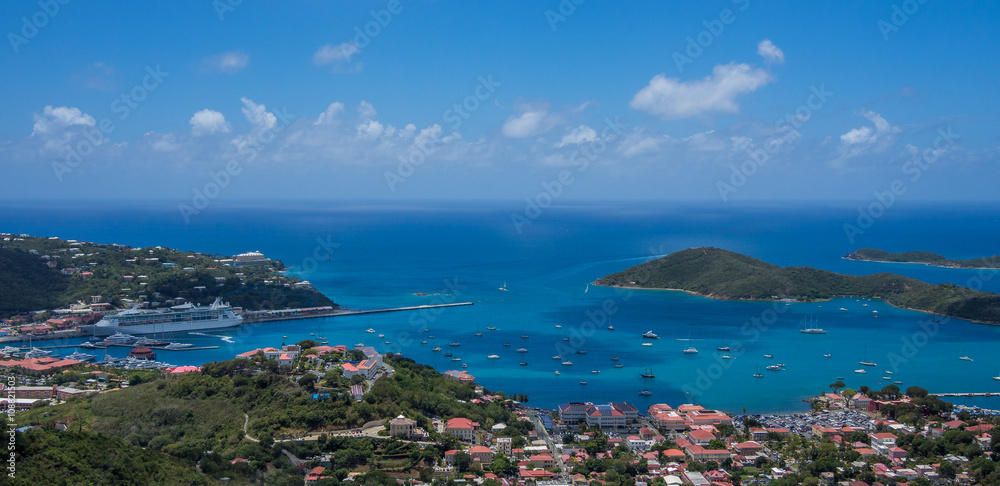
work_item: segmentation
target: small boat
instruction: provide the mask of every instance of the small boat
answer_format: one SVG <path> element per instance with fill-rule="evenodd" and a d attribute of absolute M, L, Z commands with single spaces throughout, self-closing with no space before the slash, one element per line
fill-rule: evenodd
<path fill-rule="evenodd" d="M 428 341 L 427 340 L 423 340 L 419 343 L 424 344 L 428 344 Z"/>
<path fill-rule="evenodd" d="M 495 327 L 489 326 L 491 327 L 487 327 L 486 330 L 491 331 L 495 331 L 498 329 Z"/>
<path fill-rule="evenodd" d="M 641 336 L 645 339 L 659 339 L 659 336 L 656 334 L 651 330 L 650 330 L 645 333 Z"/>
<path fill-rule="evenodd" d="M 560 372 L 558 370 L 554 370 L 556 371 L 554 372 L 556 376 L 560 375 Z"/>
<path fill-rule="evenodd" d="M 570 341 L 570 338 L 569 337 L 565 337 L 561 339 L 564 341 Z"/>
<path fill-rule="evenodd" d="M 764 358 L 769 358 L 769 359 L 774 357 L 773 354 L 766 354 L 765 353 Z"/>
<path fill-rule="evenodd" d="M 500 356 L 495 354 L 492 354 L 487 357 L 489 359 L 500 359 Z"/>
<path fill-rule="evenodd" d="M 283 339 L 287 339 L 289 337 L 287 336 L 282 336 Z M 373 330 L 372 332 L 374 332 Z"/>
<path fill-rule="evenodd" d="M 571 366 L 573 365 L 572 361 L 570 361 L 566 360 L 568 361 L 563 361 L 561 364 L 564 366 Z"/>
<path fill-rule="evenodd" d="M 433 335 L 429 335 L 428 338 L 430 339 L 434 339 L 437 338 Z"/>
<path fill-rule="evenodd" d="M 622 364 L 615 364 L 614 367 L 617 368 L 622 368 L 625 366 Z"/>
<path fill-rule="evenodd" d="M 641 373 L 641 377 L 645 379 L 650 378 L 655 378 L 655 370 L 650 370 L 646 369 Z"/>
<path fill-rule="evenodd" d="M 842 311 L 846 311 L 849 309 L 842 307 L 840 307 L 839 310 Z"/>
<path fill-rule="evenodd" d="M 453 360 L 451 361 L 461 361 L 461 358 L 457 357 L 455 357 L 451 359 Z"/>
<path fill-rule="evenodd" d="M 885 372 L 887 375 L 891 375 L 894 373 L 890 370 L 885 370 Z"/>
<path fill-rule="evenodd" d="M 194 344 L 190 343 L 171 342 L 164 347 L 164 349 L 171 350 L 184 349 L 194 347 Z"/>
<path fill-rule="evenodd" d="M 463 363 L 462 367 L 465 368 L 467 368 L 467 363 Z"/>
<path fill-rule="evenodd" d="M 52 356 L 57 356 L 59 355 L 53 355 L 51 351 L 43 350 L 36 347 L 33 347 L 30 351 L 26 352 L 23 356 L 25 358 L 42 358 Z"/>
<path fill-rule="evenodd" d="M 895 381 L 892 383 L 899 385 L 899 384 L 903 384 L 903 381 L 897 381 L 899 380 Z M 999 379 L 997 378 L 995 377 L 995 379 Z"/>
<path fill-rule="evenodd" d="M 555 355 L 551 357 L 553 358 L 551 359 L 556 360 L 560 360 L 562 359 L 561 355 Z"/>
<path fill-rule="evenodd" d="M 453 353 L 445 353 L 444 357 L 452 357 L 453 355 Z"/>
<path fill-rule="evenodd" d="M 587 351 L 585 350 L 579 350 L 575 353 L 578 354 L 587 354 Z"/>
<path fill-rule="evenodd" d="M 837 378 L 838 380 L 842 380 L 845 378 L 842 376 L 838 376 Z"/>
<path fill-rule="evenodd" d="M 721 356 L 722 359 L 733 359 L 731 355 L 727 354 Z"/>
<path fill-rule="evenodd" d="M 755 371 L 753 375 L 754 378 L 763 378 L 764 376 L 759 370 L 759 366 L 755 366 Z"/>
<path fill-rule="evenodd" d="M 390 341 L 385 341 L 384 344 L 392 344 L 392 342 Z"/>
<path fill-rule="evenodd" d="M 579 381 L 580 385 L 587 385 L 587 382 L 585 381 L 580 381 L 580 383 Z"/>
<path fill-rule="evenodd" d="M 518 365 L 522 366 L 526 366 L 529 364 L 526 362 L 522 362 Z"/>
<path fill-rule="evenodd" d="M 962 356 L 958 359 L 965 361 L 972 361 L 974 360 L 970 357 L 966 356 Z"/>
<path fill-rule="evenodd" d="M 509 347 L 510 345 L 510 343 L 503 343 L 504 348 L 505 347 Z"/>
<path fill-rule="evenodd" d="M 439 352 L 443 349 L 440 347 L 436 347 L 431 350 L 435 352 Z"/>
<path fill-rule="evenodd" d="M 610 326 L 607 326 L 607 329 L 611 331 L 614 331 L 615 329 L 616 328 L 612 325 L 608 325 Z"/>
<path fill-rule="evenodd" d="M 481 332 L 476 332 L 475 335 L 477 337 L 482 337 L 483 335 L 483 333 Z"/>
<path fill-rule="evenodd" d="M 315 333 L 312 333 L 311 331 L 310 336 L 315 336 Z M 380 334 L 379 336 L 380 338 L 383 337 L 384 337 L 384 336 Z"/>
<path fill-rule="evenodd" d="M 372 328 L 370 328 L 365 331 L 368 333 L 373 333 L 377 332 Z M 285 337 L 287 337 L 286 335 Z"/>
<path fill-rule="evenodd" d="M 767 370 L 772 371 L 781 371 L 782 369 L 780 366 L 776 365 L 770 365 L 766 367 Z"/>
<path fill-rule="evenodd" d="M 381 333 L 379 334 L 378 335 L 379 338 L 384 338 L 385 336 L 385 335 Z M 310 333 L 310 335 L 315 335 L 312 333 Z"/>
<path fill-rule="evenodd" d="M 858 369 L 854 371 L 856 372 L 854 373 L 862 374 L 866 374 L 866 370 L 862 369 Z"/>
<path fill-rule="evenodd" d="M 610 357 L 611 361 L 619 361 L 620 359 L 620 358 L 616 356 L 614 357 Z"/>
<path fill-rule="evenodd" d="M 600 372 L 600 370 L 592 370 L 592 374 L 599 374 Z"/>
<path fill-rule="evenodd" d="M 529 337 L 529 336 L 525 334 L 526 335 L 521 335 L 521 338 L 524 339 L 528 339 Z"/>
<path fill-rule="evenodd" d="M 861 361 L 859 361 L 859 364 L 863 366 L 869 366 L 873 367 L 877 366 L 877 364 L 873 362 L 865 360 Z"/>
<path fill-rule="evenodd" d="M 65 359 L 74 360 L 84 362 L 90 361 L 96 358 L 96 356 L 91 354 L 84 353 L 77 351 L 65 357 Z"/>
<path fill-rule="evenodd" d="M 697 354 L 698 352 L 698 350 L 694 347 L 693 346 L 683 350 L 683 353 L 686 354 Z"/>
<path fill-rule="evenodd" d="M 516 352 L 521 353 L 525 353 L 529 351 L 527 349 L 522 347 L 517 349 Z"/>
<path fill-rule="evenodd" d="M 504 282 L 499 288 L 498 286 L 498 290 L 503 291 L 508 291 L 506 282 Z"/>
<path fill-rule="evenodd" d="M 451 342 L 453 343 L 449 343 L 449 346 L 455 347 L 460 346 L 460 343 L 456 342 Z"/>
<path fill-rule="evenodd" d="M 429 328 L 425 328 L 421 331 L 424 332 L 429 332 Z"/>
<path fill-rule="evenodd" d="M 832 358 L 832 355 L 828 353 L 829 354 L 824 354 L 823 357 L 826 358 Z"/>
<path fill-rule="evenodd" d="M 883 376 L 882 379 L 885 380 L 891 380 L 891 377 L 887 376 Z"/>
<path fill-rule="evenodd" d="M 652 394 L 652 392 L 648 390 L 643 390 L 639 392 L 638 391 L 638 395 L 643 396 L 651 396 Z"/>
<path fill-rule="evenodd" d="M 650 342 L 644 342 L 643 344 L 642 342 L 642 346 L 651 347 L 652 345 L 652 343 Z"/>
<path fill-rule="evenodd" d="M 723 346 L 716 349 L 719 351 L 727 351 L 725 352 L 731 351 L 731 348 L 728 346 Z"/>
<path fill-rule="evenodd" d="M 562 328 L 562 325 L 558 324 L 556 324 L 555 327 L 558 328 Z"/>
<path fill-rule="evenodd" d="M 99 347 L 94 344 L 95 343 L 88 342 L 84 342 L 86 343 L 82 343 L 79 347 L 89 349 L 95 349 Z M 19 352 L 19 348 L 18 350 L 15 352 Z M 6 353 L 6 351 L 3 352 Z"/>

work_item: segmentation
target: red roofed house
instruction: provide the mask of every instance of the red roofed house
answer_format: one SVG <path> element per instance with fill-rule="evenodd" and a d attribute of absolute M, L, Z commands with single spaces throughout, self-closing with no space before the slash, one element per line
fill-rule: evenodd
<path fill-rule="evenodd" d="M 279 366 L 291 366 L 294 360 L 292 357 L 287 354 L 283 353 L 278 359 Z"/>
<path fill-rule="evenodd" d="M 703 446 L 707 446 L 711 440 L 716 438 L 712 433 L 706 430 L 696 429 L 691 431 L 687 434 L 689 442 L 693 444 Z"/>
<path fill-rule="evenodd" d="M 473 446 L 467 452 L 472 456 L 473 460 L 479 460 L 482 465 L 487 466 L 491 465 L 493 461 L 494 455 L 493 451 L 489 448 L 484 446 Z"/>
<path fill-rule="evenodd" d="M 762 451 L 762 447 L 759 443 L 752 441 L 747 441 L 737 444 L 735 446 L 739 454 L 748 456 L 756 454 Z"/>
<path fill-rule="evenodd" d="M 475 438 L 475 431 L 480 427 L 478 423 L 466 418 L 458 417 L 447 420 L 445 432 L 455 436 L 464 441 L 469 442 L 473 441 Z"/>
<path fill-rule="evenodd" d="M 325 470 L 325 468 L 321 466 L 317 466 L 310 470 L 310 472 L 306 475 L 305 480 L 305 485 L 317 484 L 320 480 L 325 478 L 329 478 L 331 476 L 322 476 L 322 474 Z"/>
<path fill-rule="evenodd" d="M 547 454 L 540 454 L 531 456 L 528 460 L 530 463 L 534 463 L 536 467 L 539 467 L 547 469 L 550 468 L 555 467 L 555 460 L 551 455 Z"/>

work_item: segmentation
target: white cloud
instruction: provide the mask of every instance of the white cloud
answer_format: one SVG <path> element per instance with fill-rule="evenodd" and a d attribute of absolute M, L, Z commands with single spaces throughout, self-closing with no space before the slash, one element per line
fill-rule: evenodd
<path fill-rule="evenodd" d="M 332 102 L 325 111 L 326 112 L 320 114 L 316 120 L 315 125 L 330 124 L 334 123 L 336 119 L 344 110 L 344 105 L 340 102 Z"/>
<path fill-rule="evenodd" d="M 710 76 L 695 81 L 683 82 L 676 78 L 668 78 L 663 74 L 656 75 L 646 87 L 642 88 L 632 99 L 630 106 L 634 109 L 657 115 L 664 119 L 677 119 L 695 116 L 710 112 L 739 113 L 739 108 L 735 98 L 741 94 L 752 92 L 772 81 L 771 75 L 765 70 L 751 67 L 746 64 L 731 63 L 726 65 L 717 65 Z"/>
<path fill-rule="evenodd" d="M 96 123 L 95 119 L 88 114 L 83 113 L 78 108 L 62 106 L 60 107 L 53 107 L 49 105 L 45 107 L 42 115 L 34 114 L 34 125 L 32 135 L 41 135 L 51 133 L 57 130 L 76 125 L 93 127 Z"/>
<path fill-rule="evenodd" d="M 156 152 L 174 152 L 179 150 L 183 147 L 176 141 L 174 134 L 167 134 L 157 138 L 151 145 L 151 149 Z"/>
<path fill-rule="evenodd" d="M 783 64 L 785 59 L 783 51 L 772 43 L 769 39 L 763 39 L 758 45 L 757 53 L 761 56 L 769 63 L 776 64 Z"/>
<path fill-rule="evenodd" d="M 512 115 L 504 122 L 501 130 L 504 135 L 511 138 L 522 138 L 529 137 L 543 133 L 553 128 L 558 121 L 558 117 L 549 114 L 547 110 L 543 109 L 528 109 L 518 116 Z"/>
<path fill-rule="evenodd" d="M 204 64 L 206 69 L 220 72 L 233 73 L 240 71 L 248 65 L 249 59 L 249 55 L 241 51 L 232 51 L 209 57 L 205 59 Z"/>
<path fill-rule="evenodd" d="M 230 127 L 223 114 L 219 112 L 207 109 L 205 109 L 195 113 L 192 117 L 189 122 L 191 126 L 191 133 L 197 136 L 229 132 Z"/>
<path fill-rule="evenodd" d="M 377 111 L 372 104 L 366 101 L 361 101 L 358 108 L 359 117 L 363 120 L 367 120 L 372 119 L 377 115 Z"/>
<path fill-rule="evenodd" d="M 241 110 L 245 117 L 254 127 L 255 131 L 262 132 L 269 130 L 275 127 L 277 122 L 275 115 L 266 111 L 266 107 L 262 104 L 257 104 L 251 100 L 245 97 L 241 97 L 241 102 L 245 105 Z"/>
<path fill-rule="evenodd" d="M 581 125 L 574 129 L 564 136 L 559 143 L 555 145 L 556 148 L 560 148 L 570 144 L 579 144 L 592 141 L 597 138 L 597 134 L 595 130 L 585 125 Z"/>
<path fill-rule="evenodd" d="M 868 120 L 872 122 L 873 126 L 864 126 L 852 129 L 840 136 L 842 155 L 849 158 L 864 154 L 871 150 L 880 152 L 884 150 L 895 141 L 895 136 L 901 132 L 900 128 L 892 125 L 876 112 L 867 110 L 861 112 Z"/>
<path fill-rule="evenodd" d="M 350 62 L 351 58 L 361 51 L 355 43 L 349 41 L 338 45 L 327 44 L 318 49 L 314 54 L 313 59 L 314 64 L 320 65 L 324 65 L 336 62 Z"/>

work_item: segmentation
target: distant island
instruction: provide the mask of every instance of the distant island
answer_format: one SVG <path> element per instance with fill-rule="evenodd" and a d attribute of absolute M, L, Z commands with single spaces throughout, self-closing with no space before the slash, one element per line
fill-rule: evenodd
<path fill-rule="evenodd" d="M 690 248 L 656 259 L 601 278 L 594 283 L 599 285 L 636 288 L 680 290 L 715 299 L 738 300 L 791 300 L 802 301 L 823 300 L 841 296 L 849 296 L 881 299 L 894 306 L 990 324 L 1000 324 L 1000 295 L 976 291 L 952 284 L 933 285 L 911 278 L 889 273 L 860 276 L 845 275 L 809 267 L 781 267 L 741 254 L 717 248 Z"/>
<path fill-rule="evenodd" d="M 863 248 L 844 256 L 845 259 L 862 261 L 908 263 L 917 263 L 950 268 L 986 268 L 993 269 L 1000 268 L 1000 256 L 996 256 L 963 260 L 949 259 L 936 253 L 920 251 L 914 251 L 899 253 L 890 253 L 884 250 L 868 248 Z"/>
<path fill-rule="evenodd" d="M 0 282 L 4 282 L 4 291 L 0 293 L 0 318 L 22 313 L 54 309 L 75 305 L 82 308 L 120 308 L 136 305 L 153 308 L 172 305 L 178 300 L 209 304 L 217 297 L 247 311 L 273 309 L 338 306 L 308 283 L 279 273 L 286 268 L 280 260 L 272 260 L 255 251 L 233 256 L 187 252 L 164 247 L 134 248 L 126 245 L 90 243 L 56 238 L 0 233 Z"/>

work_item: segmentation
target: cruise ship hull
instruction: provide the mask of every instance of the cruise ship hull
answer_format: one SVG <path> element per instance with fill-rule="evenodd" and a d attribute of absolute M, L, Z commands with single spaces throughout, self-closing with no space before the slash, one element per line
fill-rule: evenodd
<path fill-rule="evenodd" d="M 165 323 L 155 323 L 128 325 L 104 324 L 100 322 L 92 327 L 94 335 L 99 337 L 110 336 L 118 332 L 135 335 L 161 333 L 196 331 L 235 327 L 242 323 L 242 317 L 192 321 L 188 321 Z"/>

